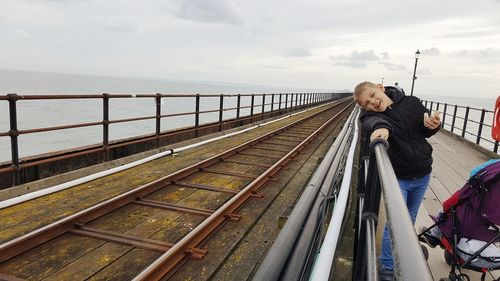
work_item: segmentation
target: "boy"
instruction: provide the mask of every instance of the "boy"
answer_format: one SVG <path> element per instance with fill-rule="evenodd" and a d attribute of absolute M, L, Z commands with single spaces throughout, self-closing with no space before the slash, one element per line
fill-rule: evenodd
<path fill-rule="evenodd" d="M 429 115 L 425 108 L 415 96 L 406 96 L 395 87 L 385 87 L 368 82 L 363 82 L 356 86 L 354 93 L 354 99 L 364 110 L 360 118 L 362 125 L 362 148 L 365 155 L 369 154 L 369 143 L 375 139 L 382 138 L 389 142 L 388 154 L 400 186 L 400 189 L 405 200 L 413 223 L 415 223 L 418 210 L 429 183 L 432 163 L 432 147 L 425 139 L 436 133 L 440 127 L 440 121 L 439 114 Z M 386 224 L 384 232 L 380 262 L 381 266 L 380 273 L 380 280 L 393 280 L 393 261 L 390 243 L 390 234 Z"/>

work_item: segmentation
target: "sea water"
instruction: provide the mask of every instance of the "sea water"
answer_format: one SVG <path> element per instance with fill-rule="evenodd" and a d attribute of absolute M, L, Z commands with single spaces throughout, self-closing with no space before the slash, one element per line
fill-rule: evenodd
<path fill-rule="evenodd" d="M 19 95 L 67 95 L 71 94 L 98 95 L 103 93 L 116 94 L 153 94 L 157 93 L 183 95 L 246 94 L 308 92 L 327 92 L 332 90 L 282 87 L 195 81 L 160 80 L 125 78 L 9 70 L 0 70 L 0 95 L 15 93 Z M 18 100 L 17 105 L 18 130 L 59 126 L 82 123 L 99 122 L 103 120 L 102 98 L 94 99 L 34 100 Z M 19 145 L 19 157 L 31 156 L 76 147 L 101 143 L 103 138 L 102 125 L 20 135 L 18 139 Z M 122 98 L 109 100 L 109 120 L 151 116 L 156 115 L 156 102 L 154 98 Z M 109 141 L 156 133 L 156 119 L 109 124 Z M 161 114 L 190 113 L 195 112 L 195 97 L 177 97 L 175 98 L 162 98 Z M 161 131 L 170 130 L 194 125 L 194 114 L 161 119 Z M 0 101 L 0 132 L 9 131 L 9 110 L 7 101 Z M 219 96 L 213 97 L 202 97 L 200 103 L 200 111 L 219 110 Z M 0 137 L 0 162 L 11 160 L 10 137 Z M 218 112 L 200 114 L 200 124 L 217 121 L 219 117 Z M 237 104 L 237 96 L 224 98 L 224 109 L 235 108 Z M 223 119 L 236 117 L 235 109 L 223 112 Z M 252 97 L 244 96 L 241 100 L 241 106 L 250 106 Z M 250 115 L 250 108 L 245 108 L 240 111 L 241 116 Z M 262 96 L 256 96 L 255 105 L 262 105 Z M 254 108 L 254 113 L 260 113 L 263 109 L 259 106 Z M 271 103 L 271 98 L 268 94 L 265 104 Z M 266 105 L 264 111 L 270 111 L 270 105 Z"/>

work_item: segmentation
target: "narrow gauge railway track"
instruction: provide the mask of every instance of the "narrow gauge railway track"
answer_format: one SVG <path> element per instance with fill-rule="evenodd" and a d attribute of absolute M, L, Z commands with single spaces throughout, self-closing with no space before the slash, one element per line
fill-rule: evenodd
<path fill-rule="evenodd" d="M 352 103 L 345 102 L 333 106 L 317 114 L 303 119 L 162 178 L 128 192 L 0 245 L 0 279 L 15 280 L 22 278 L 37 280 L 99 279 L 98 274 L 104 271 L 113 271 L 122 273 L 116 280 L 131 279 L 135 276 L 135 280 L 157 280 L 167 277 L 173 269 L 188 258 L 201 259 L 210 249 L 200 248 L 226 221 L 237 221 L 241 218 L 235 213 L 250 198 L 264 196 L 258 191 L 266 182 L 279 180 L 274 176 L 299 154 L 315 137 L 352 107 Z M 201 196 L 188 200 L 200 202 L 215 201 L 214 208 L 189 207 L 178 199 L 195 190 L 202 190 Z M 93 257 L 100 257 L 105 265 L 98 268 L 86 268 L 85 263 Z M 122 264 L 120 268 L 111 262 L 127 254 L 137 256 L 131 262 Z M 122 276 L 124 271 L 136 273 L 126 277 Z M 91 255 L 97 251 L 102 254 Z"/>

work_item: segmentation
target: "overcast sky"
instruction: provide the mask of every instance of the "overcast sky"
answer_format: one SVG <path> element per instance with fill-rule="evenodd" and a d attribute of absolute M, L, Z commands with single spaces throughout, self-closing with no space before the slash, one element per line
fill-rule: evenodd
<path fill-rule="evenodd" d="M 148 78 L 213 81 L 293 87 L 333 89 L 351 89 L 360 81 L 368 80 L 392 85 L 397 80 L 409 94 L 417 48 L 422 53 L 418 63 L 415 93 L 429 95 L 495 97 L 500 94 L 500 0 L 422 0 L 416 1 L 316 0 L 53 0 L 0 0 L 0 69 L 11 69 Z"/>

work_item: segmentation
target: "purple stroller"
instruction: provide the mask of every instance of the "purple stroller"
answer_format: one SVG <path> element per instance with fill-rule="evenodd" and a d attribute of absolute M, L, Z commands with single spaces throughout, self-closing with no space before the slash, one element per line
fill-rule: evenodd
<path fill-rule="evenodd" d="M 500 162 L 495 162 L 481 169 L 470 178 L 464 186 L 443 203 L 443 211 L 437 217 L 431 216 L 435 223 L 421 232 L 418 236 L 420 240 L 427 243 L 432 247 L 439 245 L 443 248 L 446 262 L 452 266 L 448 279 L 443 278 L 439 280 L 462 280 L 469 281 L 470 277 L 460 270 L 464 268 L 482 272 L 481 281 L 485 280 L 486 273 L 500 268 L 500 260 L 499 249 L 493 244 L 500 241 L 500 234 L 499 230 L 500 220 Z M 429 235 L 436 226 L 442 235 L 438 237 Z"/>

